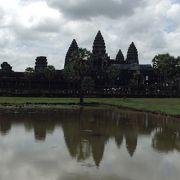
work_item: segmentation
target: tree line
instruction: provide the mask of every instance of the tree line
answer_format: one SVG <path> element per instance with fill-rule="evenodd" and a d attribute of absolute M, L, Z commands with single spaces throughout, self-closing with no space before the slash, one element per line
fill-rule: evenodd
<path fill-rule="evenodd" d="M 153 58 L 152 63 L 153 63 L 153 67 L 156 73 L 160 75 L 162 78 L 163 76 L 163 80 L 167 82 L 171 82 L 175 80 L 175 79 L 180 77 L 180 57 L 175 58 L 177 57 L 172 56 L 169 54 L 161 54 L 157 55 Z"/>

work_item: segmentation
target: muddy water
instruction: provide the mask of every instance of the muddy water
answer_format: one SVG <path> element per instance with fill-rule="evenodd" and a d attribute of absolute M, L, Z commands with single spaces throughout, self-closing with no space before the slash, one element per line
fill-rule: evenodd
<path fill-rule="evenodd" d="M 20 112 L 9 110 L 0 112 L 0 180 L 10 180 L 14 179 L 19 180 L 90 180 L 170 180 L 180 180 L 180 120 L 154 115 L 107 108 L 107 107 L 101 108 L 84 108 L 53 110 L 25 110 Z"/>

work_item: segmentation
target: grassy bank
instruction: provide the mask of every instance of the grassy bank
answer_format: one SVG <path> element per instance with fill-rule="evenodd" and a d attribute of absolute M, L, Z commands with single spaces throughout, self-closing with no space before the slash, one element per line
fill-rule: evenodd
<path fill-rule="evenodd" d="M 139 110 L 155 111 L 169 114 L 174 115 L 180 115 L 180 99 L 176 98 L 170 98 L 162 99 L 154 98 L 156 99 L 138 98 L 89 98 L 85 99 L 86 104 L 87 103 L 100 103 L 114 105 L 120 106 L 127 107 Z M 3 105 L 14 105 L 33 104 L 64 104 L 79 103 L 79 99 L 77 98 L 36 98 L 16 97 L 0 97 L 0 104 Z"/>
<path fill-rule="evenodd" d="M 64 103 L 68 104 L 75 103 L 79 103 L 79 99 L 77 98 L 42 98 L 26 97 L 0 97 L 0 104 L 3 105 L 15 105 L 32 104 L 62 104 L 60 103 L 64 104 Z"/>
<path fill-rule="evenodd" d="M 173 115 L 180 115 L 180 99 L 176 98 L 171 98 L 161 99 L 155 98 L 151 99 L 145 98 L 121 98 L 115 99 L 117 98 L 113 98 L 109 99 L 88 99 L 88 102 L 96 102 L 110 104 L 120 106 L 127 107 L 139 110 L 154 111 L 160 112 Z"/>

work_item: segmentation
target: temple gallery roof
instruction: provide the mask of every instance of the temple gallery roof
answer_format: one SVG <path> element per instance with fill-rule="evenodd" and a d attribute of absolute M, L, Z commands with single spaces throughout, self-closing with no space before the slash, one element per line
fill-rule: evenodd
<path fill-rule="evenodd" d="M 119 70 L 152 70 L 152 66 L 149 64 L 141 65 L 134 63 L 136 64 L 113 64 L 113 66 L 115 66 L 119 68 Z"/>

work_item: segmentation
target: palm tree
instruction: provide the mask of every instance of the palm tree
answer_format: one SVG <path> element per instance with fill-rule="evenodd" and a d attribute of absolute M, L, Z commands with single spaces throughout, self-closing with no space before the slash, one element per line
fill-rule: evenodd
<path fill-rule="evenodd" d="M 66 66 L 64 70 L 64 77 L 70 80 L 76 80 L 80 82 L 80 94 L 79 92 L 80 98 L 80 103 L 83 103 L 83 88 L 82 83 L 84 78 L 88 71 L 89 67 L 89 62 L 91 55 L 91 53 L 86 49 L 78 48 L 78 50 L 74 51 L 70 60 L 70 61 Z"/>

